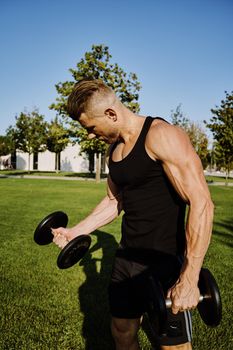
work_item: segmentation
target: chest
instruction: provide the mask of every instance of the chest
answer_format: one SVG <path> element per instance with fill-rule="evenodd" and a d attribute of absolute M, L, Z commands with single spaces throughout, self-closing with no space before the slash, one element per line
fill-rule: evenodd
<path fill-rule="evenodd" d="M 158 162 L 154 160 L 149 156 L 144 148 L 135 147 L 126 150 L 120 147 L 114 150 L 110 158 L 109 167 L 110 175 L 114 183 L 119 186 L 129 186 L 131 187 L 138 186 L 141 184 L 145 184 L 150 179 L 161 175 L 161 166 Z"/>
<path fill-rule="evenodd" d="M 130 143 L 126 143 L 126 144 L 122 142 L 118 142 L 112 153 L 112 160 L 115 162 L 119 162 L 121 161 L 129 155 L 132 151 L 134 147 L 135 143 L 136 142 L 131 141 Z"/>

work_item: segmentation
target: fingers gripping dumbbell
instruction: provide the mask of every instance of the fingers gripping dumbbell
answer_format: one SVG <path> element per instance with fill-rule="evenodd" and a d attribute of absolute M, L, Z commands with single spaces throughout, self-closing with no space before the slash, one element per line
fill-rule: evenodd
<path fill-rule="evenodd" d="M 222 317 L 222 306 L 220 292 L 216 281 L 210 271 L 206 268 L 202 268 L 200 273 L 198 286 L 200 291 L 200 296 L 199 303 L 197 306 L 200 315 L 205 324 L 209 326 L 215 327 L 219 325 Z M 151 307 L 148 313 L 150 325 L 153 329 L 153 323 L 158 324 L 159 334 L 166 334 L 167 328 L 167 309 L 172 307 L 172 303 L 171 299 L 165 299 L 163 291 L 161 284 L 150 275 L 149 279 Z"/>
<path fill-rule="evenodd" d="M 77 263 L 80 259 L 81 260 L 88 250 L 91 243 L 91 239 L 89 235 L 80 235 L 67 243 L 60 253 L 57 259 L 57 266 L 61 269 L 65 269 L 70 267 Z M 43 219 L 39 224 L 36 229 L 34 233 L 34 239 L 37 244 L 42 245 L 46 245 L 52 242 L 54 237 L 52 233 L 52 229 L 60 227 L 66 227 L 68 222 L 68 216 L 64 212 L 60 211 L 55 211 L 57 212 L 52 213 Z"/>

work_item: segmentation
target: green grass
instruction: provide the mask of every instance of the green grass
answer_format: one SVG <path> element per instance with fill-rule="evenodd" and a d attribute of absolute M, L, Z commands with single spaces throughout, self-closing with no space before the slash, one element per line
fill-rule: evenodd
<path fill-rule="evenodd" d="M 87 173 L 81 172 L 72 172 L 58 171 L 60 172 L 52 171 L 42 171 L 32 170 L 29 172 L 25 170 L 0 170 L 0 175 L 5 176 L 21 176 L 23 177 L 24 175 L 39 176 L 44 176 L 55 177 L 53 176 L 60 177 L 72 177 L 91 178 L 95 178 L 95 173 L 85 172 Z M 107 177 L 107 174 L 101 174 L 102 179 Z"/>
<path fill-rule="evenodd" d="M 59 171 L 58 173 L 54 171 L 43 171 L 31 170 L 29 174 L 28 171 L 24 170 L 0 170 L 0 176 L 15 176 L 13 175 L 20 176 L 28 175 L 35 176 L 47 176 L 52 177 L 50 176 L 63 177 L 72 177 L 91 178 L 95 178 L 95 173 L 91 173 L 89 172 L 85 173 L 81 172 L 82 173 L 73 172 L 69 172 Z M 207 177 L 206 175 L 206 181 L 210 183 L 213 182 L 224 182 L 226 181 L 225 177 L 221 176 L 212 176 L 208 175 Z M 227 179 L 228 183 L 233 182 L 233 178 L 232 177 Z M 107 178 L 107 174 L 101 174 L 102 179 L 103 178 Z"/>
<path fill-rule="evenodd" d="M 221 176 L 206 176 L 206 180 L 209 182 L 226 182 L 226 178 Z M 232 178 L 228 178 L 227 181 L 228 183 L 233 182 L 233 178 L 231 177 Z"/>
<path fill-rule="evenodd" d="M 109 328 L 109 314 L 107 300 L 107 288 L 114 251 L 120 238 L 120 218 L 93 234 L 91 248 L 81 263 L 67 270 L 59 270 L 56 265 L 56 260 L 59 250 L 55 245 L 41 246 L 36 245 L 33 240 L 33 233 L 36 226 L 41 219 L 49 213 L 56 210 L 64 210 L 69 216 L 71 226 L 86 216 L 105 194 L 105 183 L 97 184 L 93 182 L 79 181 L 15 179 L 1 178 L 0 183 L 0 231 L 1 239 L 0 254 L 1 258 L 0 271 L 0 294 L 1 302 L 0 325 L 1 332 L 0 345 L 0 350 L 32 350 L 36 349 L 49 350 L 109 350 L 114 349 Z M 210 187 L 215 206 L 215 221 L 212 242 L 205 260 L 205 265 L 211 269 L 220 287 L 223 304 L 223 319 L 221 325 L 214 329 L 206 328 L 195 310 L 194 314 L 194 337 L 193 346 L 194 350 L 206 350 L 233 349 L 231 322 L 233 311 L 232 290 L 231 283 L 233 279 L 232 266 L 232 201 L 233 187 Z M 150 344 L 143 330 L 139 331 L 142 349 L 151 349 Z"/>

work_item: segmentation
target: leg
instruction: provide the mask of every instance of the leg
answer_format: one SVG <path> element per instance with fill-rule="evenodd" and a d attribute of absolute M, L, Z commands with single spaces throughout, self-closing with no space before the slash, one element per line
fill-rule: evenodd
<path fill-rule="evenodd" d="M 111 327 L 112 333 L 116 346 L 116 350 L 139 350 L 139 346 L 137 337 L 137 333 L 141 324 L 142 316 L 146 310 L 147 301 L 145 303 L 144 293 L 144 289 L 146 277 L 144 276 L 147 266 L 136 263 L 124 258 L 117 256 L 114 263 L 113 268 L 110 285 L 109 286 L 109 300 L 110 310 L 112 317 Z"/>
<path fill-rule="evenodd" d="M 137 333 L 140 326 L 140 318 L 134 319 L 127 319 L 117 318 L 113 317 L 111 325 L 112 335 L 114 339 L 116 347 L 116 350 L 139 350 L 139 346 L 137 337 Z"/>

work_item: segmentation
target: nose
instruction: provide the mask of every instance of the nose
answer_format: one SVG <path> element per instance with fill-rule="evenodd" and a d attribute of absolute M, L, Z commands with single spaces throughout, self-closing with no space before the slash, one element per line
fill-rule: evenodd
<path fill-rule="evenodd" d="M 97 136 L 93 133 L 89 133 L 88 135 L 88 139 L 93 139 Z"/>

